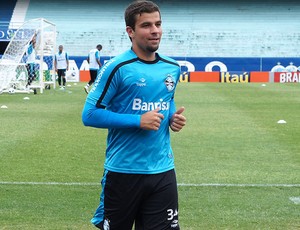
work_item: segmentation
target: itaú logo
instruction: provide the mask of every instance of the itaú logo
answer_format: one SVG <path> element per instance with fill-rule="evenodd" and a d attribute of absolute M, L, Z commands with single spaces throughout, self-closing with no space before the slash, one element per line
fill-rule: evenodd
<path fill-rule="evenodd" d="M 137 98 L 133 99 L 132 110 L 147 111 L 155 110 L 155 109 L 159 108 L 161 110 L 169 110 L 170 104 L 169 102 L 164 102 L 161 98 L 159 102 L 145 102 L 141 100 L 143 99 Z"/>

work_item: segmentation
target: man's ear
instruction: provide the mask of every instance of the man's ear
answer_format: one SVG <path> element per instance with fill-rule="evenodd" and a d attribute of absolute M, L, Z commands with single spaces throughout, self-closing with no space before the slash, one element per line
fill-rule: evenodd
<path fill-rule="evenodd" d="M 127 26 L 126 29 L 126 31 L 128 35 L 131 39 L 134 37 L 134 33 L 135 33 L 133 29 L 129 26 Z"/>

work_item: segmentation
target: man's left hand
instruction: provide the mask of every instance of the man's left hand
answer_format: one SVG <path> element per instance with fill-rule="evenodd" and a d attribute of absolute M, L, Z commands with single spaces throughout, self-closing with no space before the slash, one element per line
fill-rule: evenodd
<path fill-rule="evenodd" d="M 185 109 L 186 108 L 182 107 L 176 111 L 173 115 L 170 122 L 170 126 L 171 130 L 175 132 L 179 132 L 185 125 L 186 123 L 186 119 L 184 115 L 181 114 L 183 113 Z"/>

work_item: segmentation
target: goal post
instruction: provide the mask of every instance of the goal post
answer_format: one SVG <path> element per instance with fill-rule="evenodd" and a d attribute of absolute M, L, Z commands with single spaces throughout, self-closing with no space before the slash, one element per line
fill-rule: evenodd
<path fill-rule="evenodd" d="M 39 89 L 42 94 L 47 85 L 52 85 L 55 89 L 55 73 L 53 69 L 56 43 L 56 25 L 43 18 L 38 18 L 27 21 L 15 32 L 6 49 L 0 61 L 0 92 L 29 92 L 33 89 Z M 29 62 L 29 55 L 33 52 L 34 59 Z"/>

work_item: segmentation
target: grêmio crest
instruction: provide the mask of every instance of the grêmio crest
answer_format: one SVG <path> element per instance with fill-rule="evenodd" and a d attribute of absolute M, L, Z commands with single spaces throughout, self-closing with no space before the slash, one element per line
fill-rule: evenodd
<path fill-rule="evenodd" d="M 174 90 L 175 86 L 175 81 L 172 75 L 170 74 L 168 74 L 167 77 L 164 82 L 166 86 L 168 91 L 170 92 Z"/>

